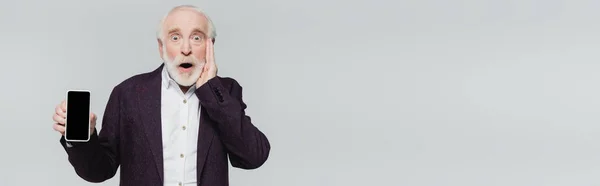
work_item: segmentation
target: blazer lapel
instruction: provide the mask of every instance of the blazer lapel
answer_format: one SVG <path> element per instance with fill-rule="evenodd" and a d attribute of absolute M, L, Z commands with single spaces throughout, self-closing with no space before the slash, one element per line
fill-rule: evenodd
<path fill-rule="evenodd" d="M 214 129 L 211 125 L 211 121 L 208 117 L 208 114 L 204 108 L 200 104 L 201 111 L 201 115 L 199 123 L 198 139 L 197 146 L 197 178 L 199 179 L 203 178 L 201 177 L 208 154 L 210 148 L 216 131 Z"/>
<path fill-rule="evenodd" d="M 139 84 L 137 89 L 139 93 L 137 97 L 138 101 L 138 116 L 140 117 L 143 130 L 147 138 L 148 146 L 153 156 L 153 160 L 156 164 L 156 168 L 158 172 L 161 181 L 164 181 L 163 176 L 163 159 L 162 142 L 161 119 L 161 78 L 160 73 L 164 64 L 157 69 L 149 74 L 147 81 Z"/>

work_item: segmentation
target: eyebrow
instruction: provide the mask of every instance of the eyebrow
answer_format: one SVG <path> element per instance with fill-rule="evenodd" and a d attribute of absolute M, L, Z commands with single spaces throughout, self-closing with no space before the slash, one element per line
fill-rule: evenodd
<path fill-rule="evenodd" d="M 174 32 L 177 32 L 181 29 L 174 27 L 167 30 L 169 31 L 166 33 L 170 34 Z"/>
<path fill-rule="evenodd" d="M 206 32 L 205 34 L 200 28 L 195 28 L 194 27 L 193 32 L 199 32 L 204 35 L 206 36 Z"/>

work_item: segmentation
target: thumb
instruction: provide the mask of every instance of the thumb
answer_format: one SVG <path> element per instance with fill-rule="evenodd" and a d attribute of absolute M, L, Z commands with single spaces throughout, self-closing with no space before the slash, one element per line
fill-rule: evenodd
<path fill-rule="evenodd" d="M 200 73 L 200 78 L 201 78 L 205 77 L 208 70 L 208 68 L 206 64 L 202 67 L 201 75 Z"/>
<path fill-rule="evenodd" d="M 97 119 L 96 115 L 94 113 L 90 113 L 90 117 L 92 122 L 95 122 Z"/>

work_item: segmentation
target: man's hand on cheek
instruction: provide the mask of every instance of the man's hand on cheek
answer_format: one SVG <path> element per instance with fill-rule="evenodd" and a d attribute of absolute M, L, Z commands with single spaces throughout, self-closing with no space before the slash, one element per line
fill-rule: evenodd
<path fill-rule="evenodd" d="M 203 68 L 203 71 L 200 77 L 196 83 L 196 87 L 199 87 L 206 83 L 209 80 L 215 77 L 216 77 L 217 71 L 217 67 L 215 63 L 214 56 L 213 44 L 211 39 L 207 39 L 206 42 L 206 63 Z"/>

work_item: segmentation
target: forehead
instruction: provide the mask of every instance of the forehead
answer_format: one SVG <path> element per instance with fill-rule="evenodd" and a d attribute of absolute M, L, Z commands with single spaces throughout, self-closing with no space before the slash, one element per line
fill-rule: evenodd
<path fill-rule="evenodd" d="M 204 15 L 192 9 L 188 8 L 183 8 L 181 9 L 175 10 L 169 14 L 166 18 L 164 22 L 164 26 L 166 30 L 172 30 L 176 29 L 185 32 L 189 32 L 197 29 L 207 33 L 208 21 Z"/>

